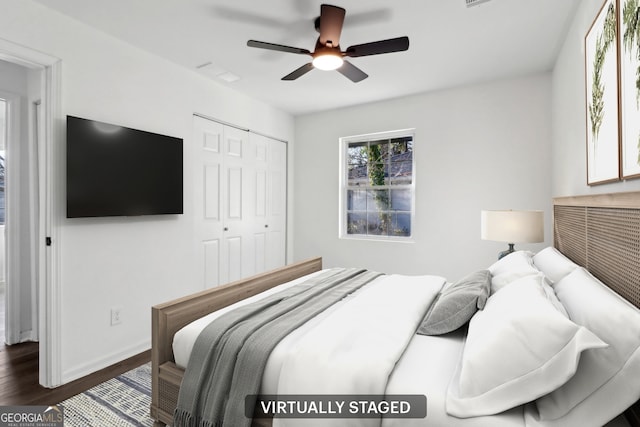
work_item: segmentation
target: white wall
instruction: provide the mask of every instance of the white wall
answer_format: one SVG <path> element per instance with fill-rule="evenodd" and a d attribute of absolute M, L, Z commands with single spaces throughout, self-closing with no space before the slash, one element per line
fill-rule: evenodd
<path fill-rule="evenodd" d="M 294 207 L 296 213 L 294 242 L 296 259 L 322 255 L 326 266 L 362 266 L 380 271 L 413 274 L 439 274 L 453 280 L 476 269 L 488 266 L 507 245 L 480 240 L 480 210 L 485 209 L 541 209 L 546 211 L 546 245 L 551 243 L 550 217 L 551 195 L 550 159 L 551 119 L 550 113 L 551 91 L 550 74 L 546 73 L 516 79 L 411 96 L 388 101 L 299 117 L 296 121 L 296 137 Z M 416 203 L 415 244 L 338 239 L 339 138 L 345 136 L 415 127 Z M 545 244 L 515 246 L 535 250 Z"/>
<path fill-rule="evenodd" d="M 552 196 L 560 196 L 631 191 L 640 190 L 640 179 L 593 186 L 587 186 L 586 135 L 584 38 L 600 8 L 603 4 L 603 0 L 583 0 L 579 4 L 554 68 L 552 76 L 552 170 Z"/>
<path fill-rule="evenodd" d="M 295 120 L 290 115 L 191 72 L 172 63 L 140 50 L 30 1 L 0 0 L 0 37 L 62 59 L 62 110 L 64 114 L 74 115 L 184 138 L 185 189 L 184 196 L 184 215 L 130 218 L 64 219 L 65 194 L 55 194 L 60 206 L 61 228 L 58 243 L 61 262 L 62 314 L 62 377 L 66 382 L 146 349 L 150 348 L 150 307 L 155 304 L 202 289 L 194 280 L 193 192 L 192 188 L 193 172 L 190 167 L 194 153 L 191 137 L 192 113 L 197 112 L 289 141 L 292 147 Z M 122 306 L 123 324 L 110 327 L 111 306 Z"/>

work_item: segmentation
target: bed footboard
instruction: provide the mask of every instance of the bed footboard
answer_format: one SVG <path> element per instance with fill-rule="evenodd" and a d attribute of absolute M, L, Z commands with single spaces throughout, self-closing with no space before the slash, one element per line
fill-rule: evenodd
<path fill-rule="evenodd" d="M 175 365 L 172 350 L 173 337 L 176 332 L 191 322 L 212 312 L 276 286 L 322 269 L 322 259 L 318 257 L 296 263 L 274 270 L 201 292 L 152 307 L 152 392 L 151 415 L 155 422 L 156 427 L 171 423 L 177 402 L 178 393 L 184 371 Z"/>

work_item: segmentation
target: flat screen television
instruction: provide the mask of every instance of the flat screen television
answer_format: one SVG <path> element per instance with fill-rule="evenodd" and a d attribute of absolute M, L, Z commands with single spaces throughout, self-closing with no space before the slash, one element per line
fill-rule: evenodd
<path fill-rule="evenodd" d="M 67 115 L 67 218 L 175 214 L 183 214 L 183 143 L 182 139 Z"/>

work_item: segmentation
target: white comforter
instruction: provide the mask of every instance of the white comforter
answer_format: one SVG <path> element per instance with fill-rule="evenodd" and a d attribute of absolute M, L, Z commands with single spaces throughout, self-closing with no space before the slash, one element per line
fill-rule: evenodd
<path fill-rule="evenodd" d="M 344 301 L 327 317 L 309 330 L 290 347 L 283 360 L 277 390 L 277 394 L 345 394 L 354 395 L 369 394 L 384 395 L 388 378 L 415 332 L 427 309 L 443 285 L 445 279 L 435 276 L 411 276 L 389 275 L 380 278 Z M 273 427 L 322 426 L 380 426 L 380 419 L 296 419 L 274 418 Z"/>
<path fill-rule="evenodd" d="M 320 394 L 320 389 L 332 393 L 352 393 L 343 387 L 364 387 L 371 390 L 378 389 L 388 380 L 382 392 L 372 391 L 365 394 L 424 394 L 427 398 L 427 417 L 422 419 L 385 418 L 381 427 L 482 427 L 486 426 L 523 427 L 524 423 L 521 407 L 496 416 L 459 419 L 448 415 L 445 410 L 444 397 L 462 350 L 465 335 L 462 331 L 442 336 L 431 337 L 414 334 L 415 327 L 406 335 L 397 333 L 390 324 L 385 323 L 389 317 L 395 317 L 390 310 L 399 311 L 398 322 L 415 317 L 416 313 L 407 309 L 404 302 L 398 300 L 404 292 L 417 290 L 428 307 L 442 285 L 442 279 L 429 276 L 395 276 L 380 277 L 360 291 L 359 294 L 385 280 L 391 293 L 388 298 L 375 302 L 377 308 L 366 307 L 363 314 L 350 313 L 346 305 L 361 305 L 355 297 L 350 297 L 331 307 L 290 334 L 276 346 L 268 360 L 262 380 L 261 394 L 284 394 L 279 390 L 281 379 L 283 387 L 293 390 L 297 382 L 301 387 L 295 393 Z M 201 318 L 182 329 L 174 336 L 173 348 L 176 364 L 184 368 L 188 361 L 193 344 L 201 330 L 212 321 L 225 312 L 291 286 L 317 274 L 314 274 L 289 282 Z M 297 361 L 296 352 L 301 350 L 314 358 L 323 357 L 323 375 L 308 366 L 305 374 L 314 379 L 298 380 L 290 374 L 282 373 L 284 364 L 303 371 L 307 362 Z M 396 362 L 397 349 L 382 358 L 378 351 L 387 340 L 402 344 L 409 340 L 409 345 L 400 351 L 400 360 Z M 283 422 L 298 426 L 318 424 L 324 426 L 333 421 L 329 419 L 311 420 L 295 419 L 287 420 L 274 418 L 274 427 Z M 363 384 L 354 384 L 352 379 L 341 378 L 337 373 L 353 365 Z M 348 421 L 363 427 L 375 420 L 359 418 Z M 324 378 L 330 378 L 337 390 L 330 392 Z M 379 369 L 389 372 L 389 366 L 393 372 L 377 376 L 371 374 Z M 330 325 L 338 329 L 337 334 L 322 331 Z M 335 354 L 324 344 L 315 339 L 329 340 Z M 347 326 L 353 338 L 349 339 L 341 329 Z M 341 320 L 328 321 L 338 311 Z M 357 342 L 366 346 L 361 350 L 353 350 Z M 341 358 L 346 363 L 341 367 L 336 367 Z M 342 419 L 336 425 L 349 425 Z M 398 283 L 408 279 L 407 286 Z M 419 323 L 424 311 L 417 318 Z M 366 314 L 374 321 L 366 320 Z M 375 362 L 369 360 L 373 355 Z M 327 326 L 321 326 L 327 320 Z"/>

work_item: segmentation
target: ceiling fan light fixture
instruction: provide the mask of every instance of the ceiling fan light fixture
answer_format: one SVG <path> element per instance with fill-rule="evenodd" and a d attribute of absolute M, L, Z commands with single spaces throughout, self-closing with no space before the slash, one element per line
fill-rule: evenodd
<path fill-rule="evenodd" d="M 344 61 L 343 61 L 342 57 L 334 53 L 324 53 L 314 57 L 312 63 L 315 68 L 322 70 L 334 70 L 342 66 Z"/>
<path fill-rule="evenodd" d="M 305 49 L 278 44 L 253 40 L 247 41 L 247 46 L 251 47 L 311 56 L 313 62 L 308 62 L 285 76 L 280 80 L 289 81 L 295 80 L 314 69 L 327 70 L 335 70 L 356 84 L 369 76 L 350 62 L 343 60 L 343 56 L 351 58 L 405 51 L 409 48 L 409 38 L 406 36 L 355 45 L 350 46 L 343 52 L 340 47 L 340 38 L 346 12 L 343 8 L 322 3 L 320 17 L 315 20 L 316 30 L 320 33 L 313 51 Z M 472 0 L 476 1 L 490 1 L 488 0 Z"/>

